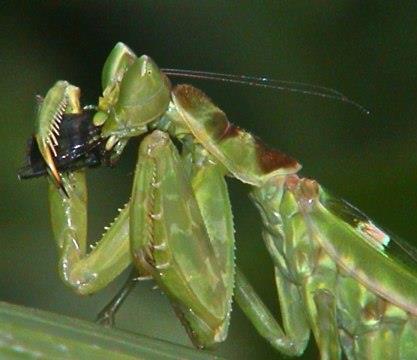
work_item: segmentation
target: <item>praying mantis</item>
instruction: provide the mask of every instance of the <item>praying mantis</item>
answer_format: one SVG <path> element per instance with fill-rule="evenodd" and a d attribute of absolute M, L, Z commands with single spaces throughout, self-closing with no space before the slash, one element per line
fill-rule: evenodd
<path fill-rule="evenodd" d="M 209 348 L 226 340 L 233 302 L 238 304 L 260 334 L 278 351 L 289 356 L 299 356 L 304 352 L 312 332 L 322 359 L 341 359 L 343 354 L 349 359 L 417 359 L 417 252 L 403 241 L 389 235 L 353 206 L 334 197 L 314 180 L 297 176 L 301 166 L 295 159 L 266 145 L 257 137 L 229 122 L 225 114 L 201 91 L 189 85 L 172 86 L 166 74 L 147 56 L 138 57 L 124 44 L 118 42 L 105 62 L 102 74 L 103 93 L 97 105 L 83 108 L 80 103 L 80 89 L 64 81 L 58 81 L 40 101 L 29 167 L 23 178 L 47 173 L 51 223 L 59 254 L 59 272 L 64 282 L 76 292 L 83 295 L 95 293 L 105 287 L 132 263 L 137 277 L 152 278 L 167 296 L 195 346 L 199 348 Z M 225 179 L 228 175 L 251 186 L 250 197 L 261 215 L 263 226 L 262 236 L 273 263 L 283 325 L 276 321 L 239 268 L 235 266 L 233 217 Z M 104 162 L 110 164 L 117 162 L 129 140 L 134 137 L 141 138 L 130 198 L 92 250 L 87 252 L 87 187 L 85 177 L 86 168 Z"/>

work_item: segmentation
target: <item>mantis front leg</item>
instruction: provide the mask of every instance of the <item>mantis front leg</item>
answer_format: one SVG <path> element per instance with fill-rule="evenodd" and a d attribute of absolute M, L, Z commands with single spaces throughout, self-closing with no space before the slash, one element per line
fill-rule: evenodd
<path fill-rule="evenodd" d="M 99 290 L 120 273 L 131 261 L 131 247 L 138 267 L 145 273 L 149 272 L 170 298 L 178 313 L 185 319 L 190 333 L 200 346 L 209 344 L 222 332 L 223 324 L 228 312 L 229 302 L 225 300 L 225 289 L 221 279 L 221 273 L 215 258 L 188 179 L 173 145 L 166 134 L 158 131 L 145 138 L 140 147 L 139 158 L 133 189 L 131 205 L 125 207 L 91 253 L 86 254 L 86 220 L 87 191 L 84 171 L 69 173 L 61 178 L 69 197 L 61 193 L 53 182 L 49 188 L 52 224 L 60 255 L 59 269 L 64 282 L 81 294 L 88 294 Z M 169 237 L 164 236 L 164 232 L 169 232 Z"/>
<path fill-rule="evenodd" d="M 85 172 L 82 170 L 62 175 L 62 181 L 69 196 L 65 196 L 50 180 L 49 189 L 49 198 L 52 227 L 59 253 L 59 273 L 64 282 L 78 293 L 84 295 L 96 292 L 103 288 L 123 271 L 131 262 L 129 246 L 129 205 L 125 206 L 93 250 L 87 254 L 87 192 Z"/>
<path fill-rule="evenodd" d="M 216 163 L 202 146 L 195 143 L 191 138 L 183 139 L 183 151 L 180 159 L 176 153 L 175 149 L 163 133 L 157 132 L 148 138 L 141 147 L 135 185 L 140 193 L 133 197 L 140 213 L 135 222 L 142 221 L 144 216 L 148 213 L 147 225 L 139 225 L 139 230 L 146 230 L 150 218 L 161 222 L 163 217 L 168 217 L 162 209 L 155 213 L 159 201 L 154 190 L 142 191 L 144 183 L 152 188 L 156 188 L 167 197 L 183 199 L 186 209 L 195 214 L 190 217 L 190 224 L 199 228 L 194 233 L 194 239 L 190 239 L 189 247 L 194 247 L 193 243 L 197 244 L 202 243 L 199 248 L 210 247 L 202 253 L 208 258 L 204 261 L 200 262 L 199 266 L 204 267 L 206 263 L 213 262 L 214 271 L 209 276 L 216 277 L 219 284 L 224 284 L 225 294 L 217 290 L 216 297 L 226 305 L 221 326 L 214 332 L 208 332 L 207 339 L 203 342 L 200 328 L 205 319 L 199 320 L 194 324 L 186 318 L 190 316 L 184 309 L 184 301 L 170 298 L 178 315 L 183 321 L 190 335 L 199 346 L 207 346 L 209 342 L 220 342 L 226 338 L 228 329 L 234 278 L 234 233 L 231 208 L 225 178 L 225 168 L 221 165 Z M 135 281 L 131 277 L 123 288 L 101 314 L 100 320 L 107 322 L 112 319 L 115 310 L 128 294 Z M 167 181 L 163 181 L 162 176 L 147 158 L 154 158 L 154 165 L 161 162 L 168 168 L 171 162 L 175 176 L 171 179 L 169 188 L 165 189 Z M 153 239 L 155 257 L 164 250 L 173 239 L 165 239 L 164 245 L 160 244 L 155 246 L 155 242 L 162 239 Z M 156 150 L 158 139 L 166 142 L 168 159 L 162 159 L 162 150 Z M 174 285 L 156 277 L 157 282 L 164 288 L 168 295 L 173 295 L 169 288 Z M 151 263 L 150 259 L 143 265 L 147 267 L 154 266 L 163 271 L 169 266 L 163 264 Z M 170 213 L 176 217 L 187 217 L 186 211 L 180 212 L 181 207 L 178 202 L 177 210 Z M 151 175 L 150 181 L 142 181 L 146 174 Z M 171 266 L 185 267 L 184 263 Z M 141 254 L 140 247 L 138 253 L 134 249 L 134 254 Z M 184 284 L 192 289 L 193 284 Z M 199 250 L 193 256 L 198 258 Z M 140 240 L 132 240 L 135 245 Z M 172 256 L 182 256 L 180 252 Z M 170 226 L 175 226 L 175 222 L 171 222 Z M 148 155 L 157 152 L 153 157 Z M 148 257 L 153 255 L 148 251 Z M 213 297 L 213 303 L 218 302 Z M 151 202 L 146 205 L 147 200 Z M 194 301 L 190 307 L 195 305 Z"/>
<path fill-rule="evenodd" d="M 226 289 L 224 267 L 219 265 L 202 218 L 188 177 L 185 172 L 178 154 L 166 133 L 156 131 L 144 139 L 140 147 L 137 169 L 134 181 L 132 200 L 123 209 L 93 250 L 87 254 L 86 247 L 87 235 L 87 191 L 84 171 L 79 171 L 61 175 L 62 183 L 67 195 L 63 194 L 52 181 L 49 189 L 52 225 L 60 254 L 59 270 L 64 282 L 80 294 L 88 294 L 99 290 L 104 287 L 131 263 L 132 255 L 141 274 L 151 274 L 154 279 L 166 293 L 196 344 L 201 347 L 224 340 L 227 333 L 230 308 L 232 287 Z M 225 261 L 230 269 L 233 255 L 227 255 Z M 233 254 L 233 241 L 231 248 L 227 254 Z M 232 277 L 233 273 L 229 272 L 228 277 Z"/>
<path fill-rule="evenodd" d="M 74 156 L 74 162 L 80 160 L 82 156 L 88 153 L 87 144 L 84 140 L 80 142 L 80 137 L 91 136 L 80 129 L 85 125 L 84 111 L 79 102 L 80 89 L 64 81 L 58 81 L 48 92 L 42 101 L 38 110 L 36 140 L 37 146 L 49 174 L 49 195 L 50 213 L 53 231 L 60 257 L 59 266 L 59 272 L 64 282 L 80 294 L 89 294 L 97 291 L 104 287 L 120 273 L 131 261 L 129 250 L 129 205 L 124 208 L 93 251 L 87 254 L 87 190 L 84 170 L 61 173 L 58 170 L 60 156 L 67 157 Z M 67 133 L 61 128 L 66 115 L 66 121 Z M 75 140 L 76 149 L 67 149 L 68 144 L 74 145 Z M 75 122 L 74 128 L 69 122 Z"/>
<path fill-rule="evenodd" d="M 140 271 L 149 273 L 169 298 L 178 315 L 196 346 L 205 347 L 224 340 L 227 330 L 230 307 L 231 290 L 225 280 L 224 268 L 217 257 L 203 220 L 190 180 L 179 154 L 167 133 L 156 130 L 142 141 L 139 152 L 139 160 L 136 168 L 131 201 L 130 226 L 131 248 L 134 262 Z"/>

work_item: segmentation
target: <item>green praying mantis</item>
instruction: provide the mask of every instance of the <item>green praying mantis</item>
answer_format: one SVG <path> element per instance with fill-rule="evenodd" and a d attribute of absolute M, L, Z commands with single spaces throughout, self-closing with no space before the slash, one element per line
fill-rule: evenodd
<path fill-rule="evenodd" d="M 343 355 L 350 359 L 417 359 L 417 290 L 416 251 L 402 241 L 387 234 L 353 206 L 332 196 L 315 181 L 296 175 L 301 167 L 295 159 L 267 146 L 258 138 L 229 122 L 225 114 L 201 91 L 189 85 L 172 86 L 166 75 L 148 56 L 137 57 L 125 44 L 118 43 L 105 62 L 102 75 L 103 94 L 95 107 L 81 107 L 79 89 L 65 81 L 58 81 L 41 101 L 38 109 L 34 144 L 48 172 L 50 214 L 59 256 L 59 272 L 64 282 L 80 295 L 100 291 L 132 263 L 139 277 L 151 277 L 167 296 L 193 343 L 199 348 L 211 347 L 226 340 L 233 301 L 239 305 L 261 335 L 278 351 L 289 356 L 299 356 L 304 352 L 312 332 L 322 359 L 341 359 Z M 225 176 L 230 176 L 252 186 L 250 197 L 262 217 L 264 242 L 273 262 L 283 325 L 277 322 L 234 262 L 235 245 L 233 219 Z M 130 199 L 93 249 L 87 253 L 87 191 L 84 168 L 98 164 L 104 157 L 112 164 L 120 157 L 130 138 L 141 136 L 141 140 Z M 64 128 L 77 129 L 72 137 L 64 135 Z M 32 163 L 31 172 L 38 171 Z"/>

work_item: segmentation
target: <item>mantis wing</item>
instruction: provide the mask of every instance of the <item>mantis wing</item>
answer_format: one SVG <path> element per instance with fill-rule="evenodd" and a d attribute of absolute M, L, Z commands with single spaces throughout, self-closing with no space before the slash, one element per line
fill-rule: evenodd
<path fill-rule="evenodd" d="M 317 240 L 335 262 L 349 274 L 369 289 L 394 304 L 416 315 L 417 311 L 417 277 L 415 253 L 410 246 L 405 247 L 403 242 L 391 237 L 375 225 L 372 221 L 346 202 L 336 199 L 314 181 L 305 179 L 300 181 L 297 189 L 293 189 L 299 203 L 306 207 L 305 218 L 313 239 Z M 305 198 L 306 193 L 313 205 L 309 205 Z"/>

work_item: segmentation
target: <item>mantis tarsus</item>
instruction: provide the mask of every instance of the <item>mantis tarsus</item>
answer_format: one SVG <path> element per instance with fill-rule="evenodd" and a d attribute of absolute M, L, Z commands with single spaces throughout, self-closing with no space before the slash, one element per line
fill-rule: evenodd
<path fill-rule="evenodd" d="M 103 96 L 99 100 L 86 138 L 78 141 L 84 147 L 66 162 L 67 149 L 79 149 L 75 144 L 62 146 L 64 139 L 75 139 L 62 133 L 63 124 L 86 114 L 79 101 L 79 88 L 59 80 L 49 91 L 39 106 L 35 138 L 44 166 L 35 171 L 49 173 L 49 197 L 52 225 L 60 256 L 59 271 L 64 282 L 80 294 L 90 294 L 102 289 L 132 263 L 140 276 L 150 276 L 167 295 L 195 345 L 201 349 L 226 340 L 233 298 L 258 330 L 278 351 L 291 356 L 302 355 L 312 331 L 322 359 L 340 359 L 343 352 L 348 359 L 417 359 L 417 291 L 416 252 L 405 243 L 388 235 L 352 206 L 333 197 L 315 181 L 296 176 L 300 166 L 296 160 L 263 144 L 261 140 L 229 122 L 224 113 L 201 91 L 189 85 L 171 86 L 167 77 L 148 56 L 137 57 L 125 44 L 118 43 L 105 62 L 102 75 Z M 252 186 L 250 197 L 258 208 L 263 222 L 263 238 L 273 262 L 283 324 L 278 324 L 234 262 L 234 234 L 231 209 L 224 176 L 230 176 Z M 129 139 L 142 135 L 131 198 L 91 252 L 86 249 L 86 220 L 87 192 L 84 167 L 94 165 L 102 158 L 113 164 L 121 154 Z M 180 142 L 179 151 L 171 139 Z"/>

